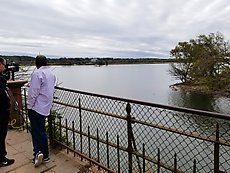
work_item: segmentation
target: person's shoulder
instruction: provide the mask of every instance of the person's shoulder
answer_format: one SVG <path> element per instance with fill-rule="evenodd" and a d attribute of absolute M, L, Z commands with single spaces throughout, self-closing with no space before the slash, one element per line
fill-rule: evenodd
<path fill-rule="evenodd" d="M 36 68 L 33 72 L 32 75 L 37 75 L 39 73 L 39 69 Z"/>
<path fill-rule="evenodd" d="M 39 74 L 48 75 L 54 75 L 52 71 L 49 66 L 42 66 L 42 67 L 38 69 L 40 69 Z"/>

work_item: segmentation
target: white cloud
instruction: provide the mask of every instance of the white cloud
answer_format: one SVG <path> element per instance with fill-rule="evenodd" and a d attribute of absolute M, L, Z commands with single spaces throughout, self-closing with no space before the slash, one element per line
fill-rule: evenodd
<path fill-rule="evenodd" d="M 16 52 L 35 55 L 39 52 L 49 55 L 72 57 L 108 56 L 113 57 L 169 57 L 170 50 L 175 47 L 179 41 L 186 41 L 201 34 L 207 34 L 219 31 L 225 36 L 226 40 L 230 40 L 230 3 L 226 0 L 192 0 L 188 1 L 180 0 L 173 0 L 169 1 L 163 0 L 85 0 L 48 0 L 38 0 L 34 1 L 28 0 L 0 0 L 0 19 L 1 23 L 0 34 L 0 54 L 7 52 Z"/>

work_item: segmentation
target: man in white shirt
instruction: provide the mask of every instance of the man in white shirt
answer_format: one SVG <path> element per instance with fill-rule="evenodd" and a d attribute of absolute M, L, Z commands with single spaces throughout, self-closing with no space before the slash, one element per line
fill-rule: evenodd
<path fill-rule="evenodd" d="M 38 55 L 35 60 L 36 65 L 37 69 L 32 73 L 31 80 L 29 85 L 27 105 L 28 111 L 28 115 L 31 125 L 31 132 L 33 144 L 34 158 L 33 160 L 35 167 L 39 166 L 43 161 L 48 163 L 49 159 L 48 138 L 46 133 L 45 122 L 46 118 L 49 116 L 52 105 L 55 83 L 56 78 L 55 77 L 47 65 L 47 58 L 43 55 Z"/>

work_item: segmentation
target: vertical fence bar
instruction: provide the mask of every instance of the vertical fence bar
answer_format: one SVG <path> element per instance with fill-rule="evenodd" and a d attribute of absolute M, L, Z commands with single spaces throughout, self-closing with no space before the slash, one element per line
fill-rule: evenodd
<path fill-rule="evenodd" d="M 79 97 L 79 112 L 80 126 L 80 150 L 82 154 L 83 150 L 83 146 L 82 139 L 83 141 L 82 136 L 82 113 L 81 104 L 81 100 Z M 81 155 L 81 161 L 83 161 L 83 157 Z"/>
<path fill-rule="evenodd" d="M 131 125 L 132 121 L 131 123 L 132 119 L 130 114 L 131 112 L 131 107 L 129 103 L 128 102 L 126 106 L 127 118 L 127 125 L 128 141 L 128 149 L 127 147 L 128 155 L 128 165 L 129 169 L 128 172 L 131 173 L 132 173 L 132 151 L 133 153 L 132 144 L 132 123 Z"/>
<path fill-rule="evenodd" d="M 68 123 L 67 119 L 65 119 L 65 123 L 66 135 L 66 141 L 68 147 L 69 145 L 68 132 Z M 69 149 L 67 147 L 67 155 L 69 153 Z"/>
<path fill-rule="evenodd" d="M 120 173 L 120 156 L 119 143 L 119 135 L 117 135 L 117 154 L 118 168 L 118 173 Z"/>
<path fill-rule="evenodd" d="M 75 152 L 76 147 L 75 140 L 75 134 L 74 129 L 75 131 L 74 125 L 74 121 L 72 121 L 72 128 L 73 142 L 73 147 Z M 75 153 L 74 151 L 74 158 L 76 154 Z"/>
<path fill-rule="evenodd" d="M 107 154 L 107 167 L 110 168 L 109 155 L 109 145 L 108 132 L 106 132 L 106 140 Z"/>
<path fill-rule="evenodd" d="M 160 173 L 160 164 L 161 160 L 160 159 L 160 149 L 158 147 L 157 158 L 157 173 Z"/>
<path fill-rule="evenodd" d="M 216 129 L 216 140 L 214 144 L 214 173 L 219 173 L 219 125 L 217 122 Z"/>
<path fill-rule="evenodd" d="M 132 128 L 132 125 L 131 127 L 131 138 L 133 143 L 133 147 L 136 152 L 137 150 L 136 144 L 135 140 Z M 138 156 L 136 154 L 137 164 L 138 162 L 138 167 L 140 172 L 138 173 L 142 173 L 141 165 L 140 164 L 140 160 Z"/>
<path fill-rule="evenodd" d="M 177 154 L 175 152 L 174 159 L 174 173 L 178 172 L 177 171 Z"/>
<path fill-rule="evenodd" d="M 193 167 L 193 173 L 196 173 L 196 159 L 194 159 L 194 160 L 193 164 L 194 162 Z"/>
<path fill-rule="evenodd" d="M 62 132 L 61 121 L 61 117 L 60 116 L 58 117 L 59 121 L 59 141 L 62 142 Z"/>
<path fill-rule="evenodd" d="M 99 132 L 97 127 L 97 153 L 98 159 L 97 157 L 97 162 L 100 163 L 100 155 L 99 142 Z M 98 170 L 100 170 L 100 167 L 98 165 Z"/>
<path fill-rule="evenodd" d="M 59 116 L 58 118 L 59 120 L 59 141 L 62 142 L 63 142 L 62 139 L 62 132 L 61 119 L 62 117 Z M 62 150 L 62 145 L 60 147 Z"/>
<path fill-rule="evenodd" d="M 89 158 L 91 158 L 91 151 L 90 138 L 90 126 L 88 126 L 88 148 Z M 90 160 L 90 166 L 92 164 Z"/>
<path fill-rule="evenodd" d="M 143 173 L 145 173 L 145 144 L 143 144 Z"/>

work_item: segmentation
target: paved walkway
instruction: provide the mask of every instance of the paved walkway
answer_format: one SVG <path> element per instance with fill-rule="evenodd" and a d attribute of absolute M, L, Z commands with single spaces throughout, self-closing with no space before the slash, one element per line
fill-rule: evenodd
<path fill-rule="evenodd" d="M 7 140 L 7 150 L 8 154 L 7 157 L 10 158 L 14 158 L 16 162 L 12 165 L 5 167 L 0 167 L 0 173 L 74 173 L 95 172 L 93 171 L 86 171 L 89 166 L 87 162 L 82 162 L 79 158 L 75 157 L 73 157 L 73 154 L 66 154 L 66 150 L 60 150 L 59 146 L 57 149 L 50 149 L 50 159 L 51 159 L 49 163 L 44 163 L 41 165 L 35 168 L 33 164 L 32 163 L 32 146 L 31 135 L 25 131 L 11 130 L 8 131 Z"/>

